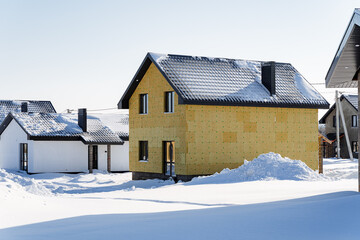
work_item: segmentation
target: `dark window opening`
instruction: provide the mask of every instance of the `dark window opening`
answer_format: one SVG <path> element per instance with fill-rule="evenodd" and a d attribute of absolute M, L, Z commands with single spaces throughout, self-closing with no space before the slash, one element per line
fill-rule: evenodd
<path fill-rule="evenodd" d="M 139 160 L 142 161 L 148 161 L 148 141 L 140 141 L 139 144 Z"/>
<path fill-rule="evenodd" d="M 140 94 L 140 104 L 139 113 L 142 114 L 147 114 L 148 112 L 148 94 Z"/>
<path fill-rule="evenodd" d="M 333 127 L 336 127 L 336 116 L 337 115 L 333 116 Z M 339 115 L 339 129 L 341 126 L 341 119 Z"/>
<path fill-rule="evenodd" d="M 28 171 L 28 144 L 26 143 L 20 143 L 20 155 L 21 153 L 20 160 L 20 170 L 27 171 Z"/>
<path fill-rule="evenodd" d="M 352 115 L 352 127 L 358 127 L 358 116 L 356 115 Z"/>
<path fill-rule="evenodd" d="M 165 112 L 168 113 L 173 113 L 174 111 L 174 92 L 165 92 Z"/>

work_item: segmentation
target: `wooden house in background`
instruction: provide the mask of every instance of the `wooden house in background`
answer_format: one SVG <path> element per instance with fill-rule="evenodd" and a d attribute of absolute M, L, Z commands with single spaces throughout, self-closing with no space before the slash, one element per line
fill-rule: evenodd
<path fill-rule="evenodd" d="M 284 156 L 302 160 L 313 169 L 317 169 L 319 157 L 318 146 L 318 123 L 317 116 L 319 108 L 327 109 L 329 104 L 303 77 L 290 63 L 252 61 L 220 58 L 216 58 L 176 55 L 169 55 L 148 53 L 118 104 L 119 109 L 129 109 L 130 144 L 129 149 L 130 169 L 133 173 L 133 179 L 160 178 L 175 177 L 180 180 L 189 180 L 195 176 L 212 174 L 226 168 L 235 168 L 243 164 L 245 159 L 250 160 L 263 153 L 276 152 Z"/>

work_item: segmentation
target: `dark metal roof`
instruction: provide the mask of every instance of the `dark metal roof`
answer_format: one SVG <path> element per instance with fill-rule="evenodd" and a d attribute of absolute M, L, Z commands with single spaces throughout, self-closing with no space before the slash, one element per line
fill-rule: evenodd
<path fill-rule="evenodd" d="M 104 113 L 106 114 L 101 113 L 95 114 L 91 113 L 90 116 L 98 118 L 103 124 L 109 128 L 119 136 L 122 140 L 127 141 L 129 140 L 129 114 L 127 113 Z"/>
<path fill-rule="evenodd" d="M 342 94 L 340 97 L 340 101 L 342 101 L 344 99 L 349 102 L 350 105 L 353 106 L 356 111 L 358 111 L 358 95 Z M 324 124 L 326 120 L 326 119 L 330 114 L 331 112 L 335 110 L 336 106 L 335 102 L 331 107 L 323 116 L 319 121 L 320 124 Z"/>
<path fill-rule="evenodd" d="M 357 87 L 358 83 L 355 75 L 359 69 L 360 65 L 360 9 L 355 9 L 349 24 L 347 28 L 340 44 L 330 67 L 326 76 L 326 87 L 333 88 L 353 88 Z"/>
<path fill-rule="evenodd" d="M 276 94 L 272 96 L 267 89 L 261 82 L 261 67 L 264 62 L 232 59 L 187 56 L 179 55 L 169 55 L 149 53 L 144 60 L 132 81 L 119 102 L 117 107 L 127 109 L 129 106 L 129 99 L 149 67 L 151 63 L 155 64 L 162 74 L 179 96 L 179 104 L 227 105 L 244 106 L 281 107 L 308 108 L 328 108 L 329 104 L 303 77 L 290 63 L 275 63 L 275 84 Z"/>
<path fill-rule="evenodd" d="M 10 112 L 14 113 L 21 112 L 21 107 L 22 103 L 26 103 L 27 105 L 27 110 L 28 112 L 39 113 L 56 113 L 55 109 L 50 101 L 45 101 L 25 100 L 0 100 L 0 124 Z"/>
<path fill-rule="evenodd" d="M 78 126 L 77 115 L 73 114 L 45 113 L 10 113 L 0 126 L 0 136 L 13 119 L 14 119 L 27 134 L 31 140 L 79 140 L 87 144 L 123 144 L 123 142 L 118 135 L 102 124 L 102 122 L 98 119 L 87 116 L 87 132 L 85 132 Z"/>

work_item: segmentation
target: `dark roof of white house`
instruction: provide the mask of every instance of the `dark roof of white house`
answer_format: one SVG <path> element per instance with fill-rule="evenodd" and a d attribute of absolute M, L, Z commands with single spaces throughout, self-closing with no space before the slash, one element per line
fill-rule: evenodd
<path fill-rule="evenodd" d="M 229 105 L 240 106 L 285 107 L 304 108 L 328 108 L 329 104 L 305 79 L 290 63 L 275 63 L 275 94 L 271 95 L 269 91 L 262 82 L 262 65 L 268 62 L 234 59 L 202 57 L 193 56 L 175 55 L 148 53 L 138 71 L 124 94 L 118 104 L 119 108 L 127 109 L 129 106 L 129 100 L 141 80 L 152 62 L 159 69 L 162 74 L 179 96 L 179 104 Z"/>
<path fill-rule="evenodd" d="M 78 118 L 76 114 L 46 113 L 10 113 L 0 126 L 0 136 L 12 120 L 15 120 L 27 134 L 31 140 L 80 140 L 86 144 L 123 144 L 123 140 L 119 136 L 106 126 L 97 118 L 89 116 L 87 118 L 87 132 L 85 132 L 78 126 Z"/>
<path fill-rule="evenodd" d="M 93 113 L 89 114 L 89 115 L 97 118 L 100 119 L 103 124 L 109 128 L 119 136 L 122 140 L 127 141 L 129 140 L 129 114 L 127 113 L 97 113 L 99 114 Z"/>
<path fill-rule="evenodd" d="M 55 109 L 50 101 L 45 101 L 25 100 L 0 100 L 0 124 L 10 112 L 15 113 L 21 112 L 21 105 L 25 103 L 27 106 L 27 112 L 38 113 L 42 112 L 43 113 L 56 113 Z"/>
<path fill-rule="evenodd" d="M 345 99 L 357 112 L 358 110 L 358 95 L 350 94 L 342 94 L 340 97 L 340 101 L 343 101 Z M 336 107 L 336 103 L 334 103 L 331 107 L 323 116 L 319 121 L 319 123 L 324 124 L 326 120 L 326 119 L 330 114 Z"/>

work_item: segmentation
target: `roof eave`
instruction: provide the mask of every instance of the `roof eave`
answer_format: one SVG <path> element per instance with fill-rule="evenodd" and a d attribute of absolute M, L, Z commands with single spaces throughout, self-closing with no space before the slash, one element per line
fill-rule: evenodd
<path fill-rule="evenodd" d="M 215 101 L 195 100 L 184 100 L 180 103 L 182 104 L 197 105 L 209 105 L 230 106 L 238 106 L 259 107 L 272 107 L 293 108 L 297 108 L 318 109 L 328 109 L 329 107 L 329 103 L 317 104 L 301 104 L 281 103 L 261 102 L 253 102 L 249 101 L 239 102 L 235 102 Z"/>
<path fill-rule="evenodd" d="M 338 87 L 350 87 L 354 84 L 351 84 L 352 79 L 347 80 L 344 82 L 335 83 L 331 81 L 336 68 L 342 55 L 347 42 L 351 36 L 353 32 L 355 25 L 360 26 L 360 13 L 359 9 L 355 9 L 347 28 L 342 39 L 335 55 L 329 69 L 325 78 L 326 86 L 327 87 L 331 88 Z"/>
<path fill-rule="evenodd" d="M 146 57 L 145 58 L 136 73 L 125 92 L 122 97 L 118 103 L 118 109 L 129 109 L 129 101 L 132 95 L 144 76 L 151 64 L 152 63 L 155 65 L 162 75 L 167 81 L 177 94 L 179 103 L 182 101 L 182 97 L 180 92 L 178 90 L 172 83 L 162 69 L 158 64 L 156 60 L 152 57 L 151 53 L 147 53 Z"/>

